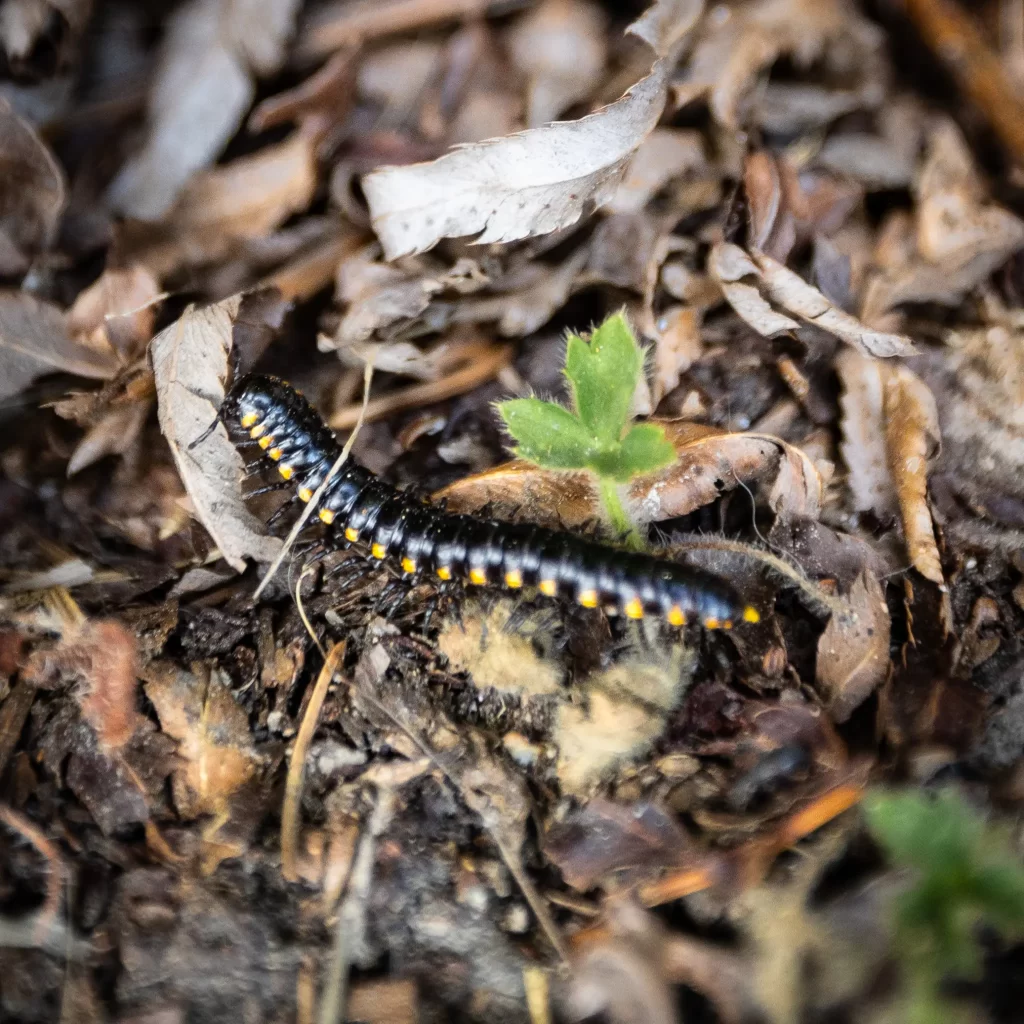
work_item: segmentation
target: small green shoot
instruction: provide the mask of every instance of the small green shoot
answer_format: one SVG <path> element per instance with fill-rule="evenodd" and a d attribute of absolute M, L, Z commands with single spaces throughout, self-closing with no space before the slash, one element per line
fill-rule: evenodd
<path fill-rule="evenodd" d="M 653 424 L 630 424 L 632 400 L 643 369 L 644 355 L 623 313 L 617 313 L 601 323 L 588 340 L 578 335 L 569 335 L 564 372 L 568 380 L 573 410 L 536 398 L 517 399 L 498 403 L 497 408 L 516 444 L 515 455 L 540 467 L 555 470 L 587 470 L 595 475 L 608 519 L 616 533 L 624 535 L 633 546 L 642 547 L 643 543 L 624 510 L 618 488 L 638 476 L 668 466 L 677 456 L 661 428 Z"/>
<path fill-rule="evenodd" d="M 906 1009 L 905 1019 L 913 1024 L 936 1024 L 961 1020 L 954 1005 L 940 990 L 946 978 L 977 979 L 982 971 L 982 956 L 976 928 L 982 921 L 1000 930 L 1006 939 L 1024 937 L 1024 867 L 1003 830 L 991 825 L 954 790 L 946 790 L 932 798 L 917 792 L 874 792 L 864 804 L 870 830 L 895 866 L 913 869 L 916 877 L 912 888 L 902 895 L 896 909 L 895 949 L 904 966 Z"/>

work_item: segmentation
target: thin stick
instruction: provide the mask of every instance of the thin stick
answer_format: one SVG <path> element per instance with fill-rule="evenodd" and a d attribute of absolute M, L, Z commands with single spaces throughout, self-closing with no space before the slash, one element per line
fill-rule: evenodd
<path fill-rule="evenodd" d="M 281 856 L 283 877 L 289 882 L 297 880 L 297 858 L 301 796 L 306 756 L 319 721 L 320 714 L 329 685 L 340 665 L 345 653 L 346 643 L 343 641 L 332 646 L 317 679 L 294 743 L 288 770 L 281 822 Z"/>
<path fill-rule="evenodd" d="M 305 628 L 308 634 L 315 644 L 323 657 L 327 659 L 327 653 L 313 629 L 305 611 L 302 600 L 301 591 L 302 584 L 305 578 L 314 574 L 315 570 L 314 566 L 307 566 L 300 576 L 296 584 L 295 593 L 295 601 L 298 612 Z"/>
<path fill-rule="evenodd" d="M 371 354 L 364 369 L 364 386 L 362 407 L 353 429 L 340 454 L 325 478 L 303 510 L 286 539 L 284 544 L 256 590 L 253 598 L 254 602 L 258 601 L 264 590 L 281 565 L 284 559 L 320 501 L 329 484 L 347 460 L 362 425 L 369 401 L 370 386 L 373 373 L 373 357 Z"/>

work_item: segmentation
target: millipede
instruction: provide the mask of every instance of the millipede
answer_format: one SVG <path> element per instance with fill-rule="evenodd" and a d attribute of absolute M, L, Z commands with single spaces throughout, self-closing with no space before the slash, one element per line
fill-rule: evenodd
<path fill-rule="evenodd" d="M 374 560 L 389 561 L 408 578 L 431 576 L 440 582 L 460 580 L 479 587 L 494 586 L 513 591 L 532 586 L 547 597 L 568 599 L 586 608 L 601 607 L 637 620 L 655 614 L 677 628 L 694 619 L 708 629 L 731 628 L 736 622 L 759 622 L 758 610 L 743 602 L 730 584 L 713 574 L 652 555 L 612 547 L 559 530 L 449 512 L 390 485 L 350 459 L 324 486 L 315 513 L 338 544 L 356 546 Z M 324 482 L 341 451 L 334 434 L 306 398 L 283 380 L 266 375 L 250 375 L 231 387 L 219 413 L 238 447 L 256 446 L 275 467 L 282 483 L 295 488 L 293 498 L 308 505 Z"/>

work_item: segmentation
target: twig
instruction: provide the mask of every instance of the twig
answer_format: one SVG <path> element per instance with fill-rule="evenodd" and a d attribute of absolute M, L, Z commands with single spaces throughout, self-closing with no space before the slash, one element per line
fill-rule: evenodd
<path fill-rule="evenodd" d="M 368 403 L 361 413 L 356 405 L 347 406 L 336 413 L 329 421 L 329 425 L 336 430 L 348 429 L 360 417 L 368 421 L 375 420 L 399 411 L 441 401 L 467 393 L 494 376 L 512 360 L 512 346 L 500 345 L 488 350 L 449 375 L 439 380 L 426 382 L 390 392 Z"/>
<path fill-rule="evenodd" d="M 332 955 L 320 1005 L 319 1024 L 341 1024 L 344 1018 L 350 965 L 357 959 L 365 940 L 366 910 L 371 888 L 376 840 L 386 829 L 392 817 L 394 802 L 394 794 L 386 790 L 380 792 L 372 814 L 362 835 L 354 860 L 347 893 L 339 910 Z"/>
<path fill-rule="evenodd" d="M 975 22 L 963 8 L 949 0 L 905 0 L 905 7 L 927 44 L 948 67 L 961 86 L 987 118 L 1003 143 L 1017 162 L 1024 164 L 1024 104 L 1009 79 L 998 57 L 986 43 Z"/>
<path fill-rule="evenodd" d="M 364 369 L 364 390 L 362 404 L 352 432 L 332 467 L 305 507 L 292 528 L 281 549 L 254 593 L 253 601 L 258 601 L 266 586 L 276 573 L 298 536 L 317 507 L 329 484 L 347 460 L 362 425 L 369 401 L 369 393 L 373 370 L 373 359 L 371 355 Z"/>
<path fill-rule="evenodd" d="M 320 714 L 329 685 L 340 665 L 344 656 L 346 645 L 343 641 L 332 646 L 316 681 L 293 746 L 287 777 L 281 824 L 281 849 L 282 875 L 288 881 L 295 881 L 297 877 L 297 859 L 301 797 L 306 757 L 319 720 Z"/>

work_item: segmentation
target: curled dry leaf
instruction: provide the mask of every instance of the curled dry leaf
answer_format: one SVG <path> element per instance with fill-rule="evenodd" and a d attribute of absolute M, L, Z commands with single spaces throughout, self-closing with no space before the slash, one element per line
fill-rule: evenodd
<path fill-rule="evenodd" d="M 707 165 L 701 132 L 671 128 L 655 128 L 641 144 L 630 161 L 618 188 L 605 208 L 612 213 L 640 213 L 652 196 L 670 180 L 685 173 L 702 169 Z"/>
<path fill-rule="evenodd" d="M 683 79 L 673 84 L 675 103 L 681 106 L 707 96 L 711 112 L 718 122 L 732 129 L 740 128 L 740 108 L 756 83 L 758 75 L 782 55 L 791 55 L 797 64 L 806 66 L 819 57 L 831 41 L 844 34 L 851 36 L 856 47 L 866 55 L 880 43 L 876 33 L 872 33 L 864 21 L 856 17 L 842 0 L 756 0 L 736 8 L 717 7 L 715 17 L 706 17 L 701 24 L 699 40 L 687 62 Z"/>
<path fill-rule="evenodd" d="M 666 469 L 636 478 L 625 489 L 624 502 L 632 521 L 639 525 L 679 517 L 710 503 L 732 487 L 762 483 L 768 488 L 768 503 L 777 512 L 815 516 L 820 508 L 822 485 L 818 471 L 803 451 L 769 435 L 732 433 L 681 420 L 650 420 L 664 428 L 679 457 Z M 580 527 L 600 517 L 602 507 L 597 490 L 588 473 L 547 471 L 518 460 L 460 480 L 436 494 L 457 511 L 474 511 L 490 504 L 498 514 L 570 529 Z"/>
<path fill-rule="evenodd" d="M 585 0 L 546 0 L 515 23 L 508 37 L 509 50 L 517 66 L 529 79 L 527 127 L 534 128 L 553 120 L 569 107 L 587 98 L 600 81 L 606 58 L 606 17 L 602 8 Z"/>
<path fill-rule="evenodd" d="M 0 271 L 4 276 L 21 273 L 28 269 L 29 256 L 48 245 L 55 233 L 65 202 L 65 186 L 63 173 L 52 154 L 31 125 L 15 114 L 7 100 L 0 98 Z"/>
<path fill-rule="evenodd" d="M 913 344 L 906 336 L 874 330 L 832 304 L 822 293 L 779 262 L 762 253 L 745 251 L 729 242 L 715 246 L 709 256 L 709 269 L 721 285 L 726 298 L 737 313 L 755 330 L 767 338 L 797 328 L 800 324 L 774 310 L 773 305 L 809 324 L 825 331 L 865 353 L 883 358 L 914 354 Z"/>
<path fill-rule="evenodd" d="M 95 344 L 96 339 L 75 339 L 70 335 L 64 314 L 57 307 L 22 292 L 0 290 L 0 400 L 17 394 L 39 377 L 49 373 L 62 372 L 93 379 L 105 379 L 113 376 L 119 368 L 117 354 L 109 345 L 102 347 Z"/>
<path fill-rule="evenodd" d="M 944 119 L 932 131 L 925 161 L 917 181 L 913 239 L 917 244 L 908 252 L 902 247 L 895 248 L 894 259 L 886 259 L 882 245 L 878 247 L 879 268 L 863 294 L 862 313 L 865 319 L 873 323 L 899 303 L 932 301 L 954 305 L 1024 245 L 1024 222 L 1008 211 L 989 202 L 959 128 Z M 887 236 L 883 227 L 882 242 Z"/>
<path fill-rule="evenodd" d="M 256 93 L 252 74 L 268 74 L 280 67 L 298 6 L 298 0 L 190 0 L 171 15 L 163 42 L 149 101 L 149 128 L 143 148 L 125 165 L 110 187 L 107 199 L 116 211 L 143 220 L 159 220 L 167 213 L 191 174 L 209 165 L 238 128 Z"/>
<path fill-rule="evenodd" d="M 194 674 L 169 663 L 153 662 L 144 670 L 145 693 L 155 708 L 164 733 L 177 741 L 181 766 L 173 777 L 174 804 L 183 819 L 192 820 L 203 815 L 224 815 L 230 811 L 230 800 L 256 773 L 258 761 L 246 714 L 218 673 L 205 668 Z"/>
<path fill-rule="evenodd" d="M 685 38 L 698 22 L 704 10 L 704 0 L 656 0 L 628 29 L 629 33 L 643 40 L 660 56 L 666 56 Z"/>
<path fill-rule="evenodd" d="M 846 599 L 849 605 L 849 614 L 833 614 L 819 640 L 817 650 L 816 681 L 833 721 L 842 722 L 883 682 L 889 669 L 890 616 L 881 585 L 870 570 L 864 569 L 856 579 Z"/>
<path fill-rule="evenodd" d="M 906 367 L 881 363 L 852 352 L 844 352 L 836 364 L 845 392 L 842 400 L 844 441 L 841 449 L 849 469 L 850 486 L 855 508 L 872 511 L 882 519 L 899 510 L 909 554 L 915 567 L 927 578 L 941 585 L 944 579 L 927 500 L 927 474 L 929 461 L 937 451 L 940 435 L 936 402 L 928 386 Z"/>
<path fill-rule="evenodd" d="M 378 169 L 362 179 L 374 226 L 388 260 L 429 249 L 443 238 L 473 236 L 476 244 L 505 242 L 558 230 L 577 221 L 589 203 L 600 205 L 613 196 L 629 158 L 657 123 L 664 104 L 668 62 L 657 61 L 650 74 L 635 85 L 621 99 L 577 121 L 557 123 L 513 135 L 459 148 L 432 162 Z"/>
<path fill-rule="evenodd" d="M 248 511 L 241 496 L 242 459 L 221 425 L 194 448 L 189 447 L 213 423 L 223 398 L 233 327 L 243 298 L 238 295 L 201 309 L 190 305 L 178 320 L 163 330 L 153 341 L 151 349 L 157 392 L 159 422 L 198 519 L 210 533 L 225 559 L 238 571 L 244 570 L 246 556 L 262 562 L 271 562 L 279 550 L 280 541 L 263 533 L 263 524 Z"/>
<path fill-rule="evenodd" d="M 122 362 L 129 363 L 142 354 L 152 334 L 161 295 L 158 282 L 145 266 L 134 265 L 124 269 L 106 269 L 92 285 L 80 293 L 67 314 L 67 327 L 70 333 L 99 352 L 115 351 Z"/>

